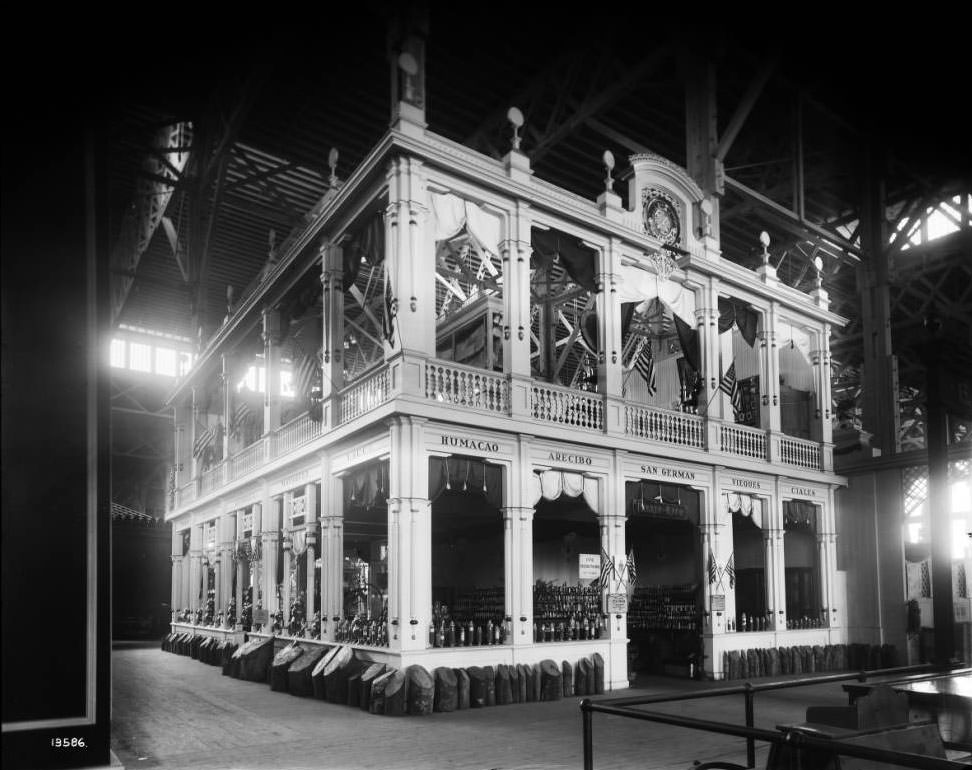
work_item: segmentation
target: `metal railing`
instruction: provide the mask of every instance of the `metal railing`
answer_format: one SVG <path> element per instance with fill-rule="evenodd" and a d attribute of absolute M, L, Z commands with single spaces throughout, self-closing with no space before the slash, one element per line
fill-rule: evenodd
<path fill-rule="evenodd" d="M 821 460 L 821 445 L 817 442 L 791 437 L 781 437 L 779 448 L 779 461 L 784 464 L 811 470 L 818 470 L 822 469 Z"/>
<path fill-rule="evenodd" d="M 443 361 L 428 361 L 425 368 L 425 396 L 430 400 L 458 405 L 508 415 L 510 411 L 509 382 L 505 375 Z"/>
<path fill-rule="evenodd" d="M 663 443 L 700 449 L 704 447 L 705 431 L 703 417 L 646 406 L 627 404 L 625 408 L 625 434 Z"/>
<path fill-rule="evenodd" d="M 767 460 L 767 448 L 766 433 L 762 430 L 744 426 L 719 423 L 719 447 L 721 452 L 732 455 L 746 457 L 752 459 Z"/>
<path fill-rule="evenodd" d="M 584 761 L 584 770 L 593 770 L 593 714 L 598 713 L 671 725 L 746 738 L 747 762 L 745 766 L 719 762 L 720 767 L 754 768 L 756 763 L 756 741 L 824 751 L 901 766 L 939 770 L 957 768 L 958 764 L 949 760 L 811 736 L 794 730 L 769 730 L 755 727 L 755 697 L 757 693 L 852 680 L 866 682 L 868 678 L 913 674 L 911 681 L 930 678 L 954 671 L 955 667 L 943 669 L 930 664 L 825 675 L 758 684 L 747 683 L 731 687 L 720 687 L 679 694 L 608 699 L 595 702 L 587 698 L 581 702 Z M 745 725 L 701 719 L 656 711 L 642 710 L 642 706 L 738 695 L 743 695 Z M 968 750 L 972 747 L 959 743 L 943 742 L 946 747 Z"/>
<path fill-rule="evenodd" d="M 554 385 L 534 383 L 531 388 L 531 413 L 534 418 L 543 421 L 571 427 L 576 427 L 594 430 L 603 430 L 603 398 L 598 394 Z"/>

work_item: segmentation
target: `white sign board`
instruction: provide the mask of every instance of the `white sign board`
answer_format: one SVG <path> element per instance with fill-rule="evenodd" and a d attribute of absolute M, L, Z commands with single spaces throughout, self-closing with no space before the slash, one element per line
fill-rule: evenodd
<path fill-rule="evenodd" d="M 582 554 L 578 554 L 579 562 L 579 571 L 578 576 L 580 580 L 589 579 L 595 579 L 599 577 L 600 573 L 600 554 Z"/>

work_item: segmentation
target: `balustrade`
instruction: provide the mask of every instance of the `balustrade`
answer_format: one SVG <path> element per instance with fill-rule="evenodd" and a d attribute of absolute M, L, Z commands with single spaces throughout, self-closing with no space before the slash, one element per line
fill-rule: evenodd
<path fill-rule="evenodd" d="M 719 427 L 719 447 L 721 452 L 732 455 L 762 460 L 767 460 L 767 452 L 766 435 L 764 431 L 758 429 L 742 426 L 722 423 Z"/>
<path fill-rule="evenodd" d="M 790 437 L 781 437 L 780 441 L 779 461 L 784 464 L 812 470 L 821 470 L 821 445 L 816 442 Z"/>
<path fill-rule="evenodd" d="M 482 370 L 439 361 L 426 363 L 425 393 L 427 399 L 509 415 L 509 384 L 505 376 Z"/>
<path fill-rule="evenodd" d="M 311 418 L 309 414 L 305 413 L 288 422 L 277 431 L 274 444 L 274 456 L 281 456 L 288 453 L 320 436 L 322 432 L 322 423 Z"/>
<path fill-rule="evenodd" d="M 603 400 L 599 395 L 557 386 L 534 384 L 531 388 L 531 413 L 535 419 L 567 426 L 596 430 L 603 430 Z"/>
<path fill-rule="evenodd" d="M 367 413 L 387 401 L 389 397 L 389 379 L 387 367 L 383 367 L 373 373 L 364 377 L 343 390 L 340 395 L 339 401 L 340 407 L 340 425 Z"/>
<path fill-rule="evenodd" d="M 246 447 L 229 459 L 229 475 L 230 479 L 234 479 L 239 478 L 257 469 L 262 462 L 266 459 L 266 445 L 263 439 L 259 439 L 252 444 Z"/>
<path fill-rule="evenodd" d="M 704 419 L 696 415 L 643 406 L 627 404 L 625 408 L 625 434 L 637 437 L 678 446 L 704 448 Z"/>

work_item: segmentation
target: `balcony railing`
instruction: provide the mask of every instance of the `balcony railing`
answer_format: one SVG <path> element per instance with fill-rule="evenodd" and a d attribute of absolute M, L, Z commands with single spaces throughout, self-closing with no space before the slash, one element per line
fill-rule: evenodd
<path fill-rule="evenodd" d="M 533 384 L 531 388 L 531 413 L 535 419 L 570 427 L 575 427 L 593 430 L 603 430 L 603 396 L 559 386 L 540 384 Z"/>
<path fill-rule="evenodd" d="M 823 470 L 824 452 L 819 443 L 789 436 L 773 435 L 773 446 L 769 447 L 769 433 L 760 429 L 714 420 L 710 427 L 701 416 L 633 403 L 624 403 L 623 432 L 625 436 L 650 442 L 702 451 L 711 451 L 752 460 L 767 461 L 772 447 L 774 460 L 785 466 L 814 471 Z M 215 492 L 228 483 L 259 470 L 263 463 L 291 453 L 321 437 L 325 426 L 305 412 L 268 436 L 255 442 L 178 489 L 174 502 L 177 509 Z M 508 375 L 438 360 L 429 360 L 424 364 L 424 398 L 448 407 L 504 416 L 511 416 L 511 381 Z M 603 433 L 608 430 L 605 423 L 605 404 L 603 395 L 534 381 L 530 387 L 529 413 L 535 420 L 563 427 Z M 384 366 L 373 371 L 338 393 L 333 400 L 334 427 L 367 414 L 388 401 L 393 396 L 388 368 Z M 708 429 L 715 430 L 716 446 L 708 445 Z"/>
<path fill-rule="evenodd" d="M 339 398 L 339 423 L 343 424 L 369 412 L 387 401 L 390 395 L 388 368 L 384 366 L 371 374 L 368 375 L 341 391 Z"/>
<path fill-rule="evenodd" d="M 229 479 L 237 479 L 257 469 L 262 462 L 266 459 L 266 452 L 267 444 L 263 439 L 259 439 L 252 444 L 246 447 L 236 454 L 231 457 L 229 461 Z"/>
<path fill-rule="evenodd" d="M 703 418 L 695 415 L 672 411 L 646 406 L 628 404 L 625 408 L 625 434 L 636 437 L 673 445 L 700 449 L 704 447 L 705 428 Z"/>
<path fill-rule="evenodd" d="M 204 495 L 214 491 L 224 484 L 224 464 L 221 463 L 206 471 L 202 474 L 200 488 L 200 493 Z"/>
<path fill-rule="evenodd" d="M 277 457 L 286 454 L 322 435 L 322 422 L 314 420 L 305 412 L 277 430 L 275 437 L 273 452 L 273 456 Z"/>
<path fill-rule="evenodd" d="M 810 470 L 822 470 L 821 455 L 821 447 L 819 443 L 803 439 L 791 437 L 781 437 L 779 448 L 779 460 L 784 464 Z"/>
<path fill-rule="evenodd" d="M 504 414 L 510 414 L 509 384 L 506 376 L 487 371 L 440 361 L 431 361 L 426 364 L 425 379 L 425 396 L 430 400 Z"/>
<path fill-rule="evenodd" d="M 737 425 L 732 425 L 721 423 L 719 427 L 719 448 L 721 452 L 732 455 L 762 460 L 767 460 L 767 449 L 766 434 L 763 430 Z"/>

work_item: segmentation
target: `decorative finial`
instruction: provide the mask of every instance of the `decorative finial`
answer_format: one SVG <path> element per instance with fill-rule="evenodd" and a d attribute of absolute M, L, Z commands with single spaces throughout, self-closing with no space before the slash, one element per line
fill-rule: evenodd
<path fill-rule="evenodd" d="M 764 266 L 768 266 L 770 256 L 768 251 L 768 247 L 770 243 L 770 235 L 765 231 L 760 232 L 759 240 L 763 247 L 762 260 Z"/>
<path fill-rule="evenodd" d="M 608 192 L 613 192 L 613 181 L 612 172 L 615 166 L 615 159 L 610 150 L 605 150 L 602 156 L 602 160 L 606 170 L 605 189 Z"/>
<path fill-rule="evenodd" d="M 330 171 L 328 182 L 331 188 L 336 187 L 339 181 L 336 172 L 339 155 L 337 148 L 333 147 L 329 150 L 328 159 L 328 164 Z"/>
<path fill-rule="evenodd" d="M 813 265 L 816 271 L 816 285 L 817 289 L 822 289 L 822 276 L 823 262 L 822 258 L 818 254 L 813 261 Z"/>
<path fill-rule="evenodd" d="M 524 125 L 524 118 L 522 113 L 519 108 L 512 106 L 507 113 L 507 118 L 513 127 L 513 141 L 512 148 L 515 152 L 520 150 L 521 138 L 519 135 L 519 129 Z"/>
<path fill-rule="evenodd" d="M 410 53 L 406 51 L 399 54 L 398 61 L 398 66 L 404 74 L 403 82 L 404 100 L 410 103 L 414 103 L 415 99 L 414 86 L 414 78 L 418 73 L 419 69 L 417 59 Z"/>
<path fill-rule="evenodd" d="M 271 228 L 268 234 L 268 261 L 274 262 L 276 258 L 276 234 L 275 230 Z"/>

